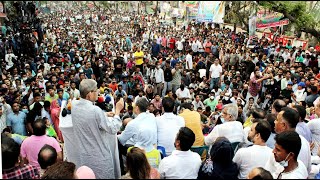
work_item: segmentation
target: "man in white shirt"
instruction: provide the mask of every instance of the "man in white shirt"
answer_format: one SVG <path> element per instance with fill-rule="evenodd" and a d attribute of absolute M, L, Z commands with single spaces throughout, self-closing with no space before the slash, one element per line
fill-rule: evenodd
<path fill-rule="evenodd" d="M 186 69 L 188 70 L 192 70 L 193 68 L 192 55 L 190 54 L 190 50 L 186 56 Z"/>
<path fill-rule="evenodd" d="M 150 103 L 146 100 L 148 99 L 141 98 L 134 104 L 136 105 L 133 110 L 133 112 L 138 116 L 134 119 L 130 120 L 130 123 L 127 124 L 124 131 L 119 135 L 118 134 L 119 148 L 120 154 L 125 155 L 126 155 L 127 151 L 127 148 L 133 145 L 133 146 L 138 147 L 144 147 L 146 146 L 145 141 L 145 139 L 150 139 L 150 143 L 154 144 L 153 145 L 157 144 L 157 126 L 156 122 L 155 117 L 152 113 L 147 112 L 149 104 Z M 122 161 L 121 157 L 120 159 L 120 163 Z M 149 137 L 144 137 L 143 135 L 147 136 Z M 146 133 L 141 133 L 141 132 L 145 132 Z"/>
<path fill-rule="evenodd" d="M 182 38 L 180 38 L 180 40 L 179 38 L 177 42 L 176 40 L 176 46 L 178 51 L 181 52 L 183 49 L 183 45 Z"/>
<path fill-rule="evenodd" d="M 305 100 L 307 96 L 307 92 L 305 90 L 305 83 L 303 82 L 299 82 L 298 85 L 298 89 L 294 92 L 294 96 L 291 97 L 291 98 L 293 101 L 294 102 L 298 103 L 302 101 L 306 101 Z"/>
<path fill-rule="evenodd" d="M 174 144 L 176 148 L 170 156 L 164 158 L 160 163 L 159 167 L 159 171 L 161 179 L 196 179 L 198 176 L 198 172 L 202 162 L 201 161 L 200 155 L 194 152 L 190 151 L 190 147 L 191 148 L 195 140 L 195 135 L 192 130 L 186 127 L 181 127 L 176 137 Z"/>
<path fill-rule="evenodd" d="M 190 92 L 187 88 L 186 89 L 184 84 L 181 84 L 179 89 L 177 89 L 175 93 L 176 93 L 178 101 L 183 102 L 187 101 L 185 100 L 190 100 L 191 98 Z"/>
<path fill-rule="evenodd" d="M 149 37 L 147 33 L 148 32 L 144 32 L 142 36 L 143 38 L 143 43 L 146 44 L 148 43 Z"/>
<path fill-rule="evenodd" d="M 201 100 L 200 96 L 198 95 L 196 95 L 195 99 L 192 103 L 193 107 L 194 105 L 194 110 L 197 110 L 199 106 L 200 107 L 202 107 L 200 108 L 205 109 L 205 107 Z"/>
<path fill-rule="evenodd" d="M 222 114 L 220 118 L 222 122 L 222 124 L 216 125 L 213 129 L 208 136 L 205 137 L 205 144 L 208 145 L 212 145 L 218 137 L 223 136 L 227 138 L 231 143 L 239 142 L 244 142 L 244 133 L 242 124 L 238 121 L 235 120 L 238 118 L 238 106 L 235 104 L 228 104 L 226 105 L 225 105 L 222 111 Z"/>
<path fill-rule="evenodd" d="M 312 153 L 313 155 L 317 155 L 318 150 L 320 145 L 320 118 L 316 118 L 318 119 L 314 119 L 308 122 L 307 125 L 311 131 L 312 139 L 314 142 L 314 148 L 312 149 Z M 318 117 L 320 117 L 320 102 L 317 102 L 315 105 L 315 112 Z"/>
<path fill-rule="evenodd" d="M 261 120 L 261 121 L 254 123 L 251 127 L 251 129 L 248 136 L 248 140 L 252 142 L 253 142 L 253 146 L 251 146 L 247 148 L 242 148 L 237 151 L 233 159 L 233 161 L 237 164 L 239 171 L 238 179 L 245 179 L 250 171 L 254 168 L 257 167 L 262 167 L 266 164 L 265 163 L 273 153 L 272 154 L 272 149 L 266 146 L 266 142 L 268 139 L 271 133 L 271 127 L 269 123 L 267 121 Z"/>
<path fill-rule="evenodd" d="M 154 94 L 162 94 L 162 89 L 164 86 L 164 72 L 162 68 L 161 70 L 161 66 L 160 62 L 157 62 L 156 65 L 157 65 L 155 70 L 154 72 L 154 76 L 155 80 L 154 78 L 155 84 L 156 86 L 154 90 Z"/>
<path fill-rule="evenodd" d="M 134 109 L 134 113 L 138 116 L 136 118 L 130 121 L 127 125 L 124 131 L 118 136 L 119 142 L 123 145 L 128 145 L 141 146 L 140 141 L 137 135 L 138 135 L 140 131 L 149 131 L 149 130 L 153 131 L 152 136 L 148 138 L 152 139 L 153 144 L 157 144 L 157 127 L 155 117 L 153 114 L 145 112 L 148 110 L 149 102 L 145 99 L 139 99 L 136 103 L 136 105 Z"/>
<path fill-rule="evenodd" d="M 299 113 L 295 110 L 291 108 L 287 107 L 282 108 L 282 109 L 277 116 L 277 118 L 274 123 L 275 123 L 275 131 L 278 135 L 279 134 L 286 131 L 295 131 L 295 129 L 299 121 Z M 301 149 L 298 155 L 298 159 L 302 162 L 307 169 L 308 174 L 309 173 L 311 169 L 311 158 L 310 145 L 309 143 L 303 136 L 299 135 L 299 136 L 301 140 Z M 271 172 L 274 178 L 277 178 L 279 174 L 283 171 L 283 167 L 277 162 L 276 161 L 274 156 L 270 156 L 269 160 L 266 162 L 265 169 Z M 277 147 L 275 147 L 274 151 L 275 151 Z"/>
<path fill-rule="evenodd" d="M 213 63 L 210 67 L 209 73 L 210 71 L 210 79 L 209 77 L 210 83 L 210 89 L 212 89 L 216 86 L 219 86 L 219 81 L 221 77 L 222 73 L 222 67 L 219 63 L 219 60 L 217 59 L 215 59 L 214 64 Z"/>
<path fill-rule="evenodd" d="M 76 90 L 76 82 L 72 81 L 70 85 L 71 89 L 70 87 L 70 99 L 79 99 L 80 97 L 80 92 L 77 88 Z"/>
<path fill-rule="evenodd" d="M 285 89 L 287 86 L 289 81 L 290 83 L 291 79 L 291 72 L 289 70 L 286 72 L 285 79 L 284 77 L 281 81 L 281 90 Z"/>
<path fill-rule="evenodd" d="M 285 48 L 285 50 L 283 54 L 282 55 L 283 58 L 285 63 L 286 63 L 286 62 L 290 56 L 289 49 L 287 48 Z"/>
<path fill-rule="evenodd" d="M 164 147 L 166 151 L 166 155 L 169 156 L 175 149 L 174 145 L 175 139 L 175 138 L 181 127 L 185 127 L 185 122 L 183 117 L 179 116 L 173 114 L 174 106 L 174 101 L 173 99 L 169 97 L 165 97 L 162 101 L 162 105 L 164 112 L 163 116 L 157 117 L 156 116 L 157 130 L 157 145 L 160 146 Z"/>
<path fill-rule="evenodd" d="M 197 39 L 196 39 L 192 42 L 191 46 L 191 50 L 192 48 L 193 53 L 197 53 L 198 51 L 198 44 L 196 43 Z"/>
<path fill-rule="evenodd" d="M 282 166 L 284 170 L 276 177 L 274 178 L 281 179 L 307 179 L 308 177 L 308 172 L 306 168 L 303 163 L 299 160 L 297 160 L 300 149 L 302 146 L 301 138 L 299 138 L 299 134 L 294 131 L 285 131 L 275 136 L 275 140 L 276 142 L 275 147 L 273 151 L 275 160 L 277 162 Z"/>

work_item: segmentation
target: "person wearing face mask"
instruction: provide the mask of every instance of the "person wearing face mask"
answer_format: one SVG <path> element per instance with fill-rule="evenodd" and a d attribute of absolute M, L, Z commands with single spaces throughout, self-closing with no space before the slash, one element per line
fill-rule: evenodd
<path fill-rule="evenodd" d="M 270 156 L 264 167 L 267 170 L 273 173 L 273 177 L 276 178 L 281 174 L 283 175 L 288 173 L 290 171 L 295 170 L 295 168 L 299 169 L 304 165 L 307 169 L 307 173 L 306 171 L 307 176 L 311 169 L 311 157 L 310 144 L 303 136 L 299 135 L 300 139 L 301 148 L 299 147 L 300 151 L 294 152 L 294 156 L 288 154 L 290 153 L 289 149 L 286 149 L 286 155 L 280 156 L 278 151 L 284 148 L 284 144 L 280 144 L 281 148 L 277 142 L 277 136 L 276 141 L 275 147 L 273 151 L 275 155 Z M 275 131 L 278 135 L 284 132 L 286 133 L 290 131 L 296 132 L 296 127 L 299 121 L 299 113 L 293 109 L 288 107 L 284 107 L 279 113 L 276 120 L 274 121 L 275 125 Z M 292 160 L 297 159 L 297 157 L 300 162 L 298 168 L 294 162 L 294 166 L 290 165 L 291 166 L 290 170 L 285 168 L 289 165 L 287 163 Z M 297 143 L 291 142 L 287 143 L 286 148 L 293 148 Z M 284 164 L 279 162 L 284 160 L 288 162 Z M 285 175 L 284 179 L 293 179 L 289 177 L 291 176 L 286 177 Z M 307 177 L 302 177 L 305 179 Z"/>
<path fill-rule="evenodd" d="M 155 86 L 154 90 L 154 94 L 162 94 L 162 90 L 164 86 L 164 72 L 162 68 L 161 70 L 161 66 L 160 62 L 156 62 L 156 66 L 157 65 L 155 70 L 154 71 L 153 75 L 154 77 L 150 76 L 153 78 L 154 78 Z"/>
<path fill-rule="evenodd" d="M 251 170 L 252 169 L 256 167 L 263 167 L 268 159 L 272 154 L 272 149 L 267 146 L 266 147 L 266 142 L 268 139 L 271 133 L 271 127 L 270 125 L 267 121 L 261 120 L 252 125 L 249 133 L 247 137 L 249 141 L 254 142 L 252 146 L 246 148 L 242 148 L 237 151 L 233 159 L 233 163 L 234 161 L 237 165 L 239 170 L 238 178 L 241 179 L 245 179 Z"/>
<path fill-rule="evenodd" d="M 282 166 L 284 170 L 277 176 L 274 176 L 274 174 L 272 174 L 275 178 L 280 179 L 307 179 L 308 177 L 308 172 L 302 161 L 298 160 L 298 155 L 302 146 L 301 139 L 300 139 L 298 134 L 294 131 L 286 131 L 276 135 L 275 140 L 276 142 L 275 147 L 273 151 L 275 160 Z"/>
<path fill-rule="evenodd" d="M 211 111 L 215 111 L 215 109 L 218 103 L 218 99 L 216 97 L 215 99 L 215 94 L 214 92 L 210 92 L 209 97 L 210 98 L 205 99 L 203 103 L 205 106 L 209 106 L 211 110 Z"/>
<path fill-rule="evenodd" d="M 216 125 L 213 129 L 208 136 L 205 137 L 205 143 L 206 145 L 210 145 L 214 144 L 214 143 L 218 137 L 223 136 L 227 138 L 231 143 L 237 143 L 244 142 L 245 139 L 244 134 L 242 123 L 241 123 L 237 121 L 236 120 L 238 116 L 238 106 L 235 104 L 227 104 L 229 105 L 225 105 L 222 111 L 222 113 L 220 117 L 222 124 Z"/>

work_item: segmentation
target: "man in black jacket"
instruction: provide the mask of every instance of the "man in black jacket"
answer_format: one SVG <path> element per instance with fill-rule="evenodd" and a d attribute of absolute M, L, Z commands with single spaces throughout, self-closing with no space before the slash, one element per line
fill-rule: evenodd
<path fill-rule="evenodd" d="M 166 60 L 165 62 L 164 75 L 164 80 L 165 80 L 164 84 L 164 88 L 162 93 L 162 97 L 164 97 L 165 96 L 167 91 L 170 90 L 172 90 L 172 86 L 171 82 L 173 79 L 172 71 L 170 70 L 172 70 L 170 64 L 170 60 Z"/>
<path fill-rule="evenodd" d="M 119 56 L 117 56 L 117 57 L 114 61 L 114 74 L 117 81 L 118 82 L 122 81 L 121 80 L 122 73 L 122 69 L 124 64 L 123 58 Z"/>

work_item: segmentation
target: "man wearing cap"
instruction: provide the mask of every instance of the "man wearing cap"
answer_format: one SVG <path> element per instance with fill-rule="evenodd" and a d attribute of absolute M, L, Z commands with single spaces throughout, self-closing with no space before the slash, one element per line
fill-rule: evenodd
<path fill-rule="evenodd" d="M 306 101 L 305 100 L 307 96 L 307 92 L 305 90 L 305 86 L 306 86 L 304 82 L 299 82 L 298 84 L 298 88 L 294 93 L 292 97 L 292 101 L 296 103 L 298 103 L 302 101 Z"/>
<path fill-rule="evenodd" d="M 287 84 L 287 88 L 286 88 L 282 90 L 281 89 L 281 94 L 286 102 L 286 103 L 290 103 L 291 101 L 291 97 L 293 96 L 293 92 L 292 88 L 293 84 L 290 80 Z"/>

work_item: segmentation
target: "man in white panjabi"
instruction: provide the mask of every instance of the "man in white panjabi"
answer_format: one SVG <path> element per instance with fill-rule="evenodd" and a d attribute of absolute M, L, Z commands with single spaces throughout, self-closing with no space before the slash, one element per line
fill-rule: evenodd
<path fill-rule="evenodd" d="M 122 124 L 119 115 L 124 106 L 124 103 L 122 98 L 117 102 L 116 106 L 115 115 L 111 118 L 107 116 L 112 114 L 110 113 L 106 113 L 97 106 L 93 104 L 98 97 L 97 81 L 90 79 L 85 79 L 81 81 L 79 90 L 81 96 L 80 100 L 73 100 L 71 106 L 73 130 L 74 134 L 74 139 L 78 153 L 79 161 L 76 165 L 77 167 L 84 166 L 90 167 L 94 172 L 98 180 L 100 178 L 111 179 L 120 178 L 120 167 L 117 141 L 116 134 L 119 130 Z"/>

